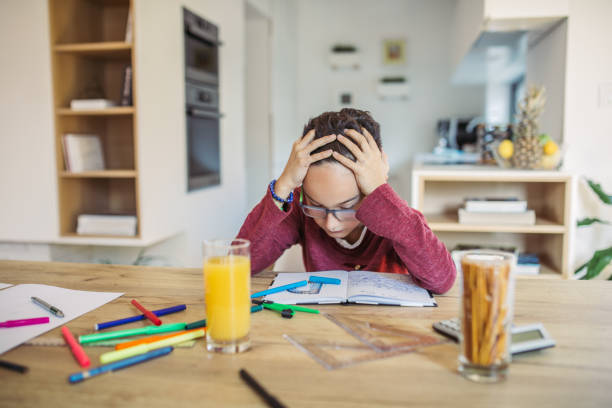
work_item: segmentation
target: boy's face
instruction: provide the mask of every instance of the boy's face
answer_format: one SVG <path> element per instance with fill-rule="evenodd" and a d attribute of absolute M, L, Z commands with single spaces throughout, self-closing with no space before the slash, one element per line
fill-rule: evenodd
<path fill-rule="evenodd" d="M 352 171 L 340 163 L 330 162 L 324 162 L 317 165 L 311 165 L 303 181 L 304 204 L 331 209 L 358 209 L 362 199 L 356 180 Z M 362 225 L 356 218 L 344 221 L 339 220 L 329 212 L 325 218 L 312 218 L 331 238 L 345 238 L 358 227 Z"/>

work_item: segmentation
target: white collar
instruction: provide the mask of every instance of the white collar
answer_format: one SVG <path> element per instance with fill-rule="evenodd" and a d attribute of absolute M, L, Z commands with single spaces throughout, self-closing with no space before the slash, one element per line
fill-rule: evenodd
<path fill-rule="evenodd" d="M 349 249 L 353 249 L 359 246 L 362 242 L 368 227 L 364 226 L 362 232 L 360 236 L 356 242 L 352 244 L 350 244 L 344 239 L 339 238 L 335 238 L 336 242 L 344 248 Z"/>

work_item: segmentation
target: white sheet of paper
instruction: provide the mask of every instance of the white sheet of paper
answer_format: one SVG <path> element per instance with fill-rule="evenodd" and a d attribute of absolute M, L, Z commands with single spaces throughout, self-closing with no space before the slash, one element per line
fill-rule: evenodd
<path fill-rule="evenodd" d="M 0 289 L 2 289 L 13 286 L 12 284 L 2 283 L 0 283 Z"/>
<path fill-rule="evenodd" d="M 0 328 L 0 355 L 5 352 L 36 336 L 63 325 L 74 319 L 99 307 L 123 295 L 124 293 L 83 291 L 72 290 L 59 287 L 37 284 L 20 284 L 0 291 L 0 322 L 12 320 L 40 317 L 49 317 L 51 321 L 47 324 L 32 325 L 12 328 Z M 61 318 L 55 316 L 30 300 L 33 295 L 58 308 L 64 313 L 65 317 Z"/>

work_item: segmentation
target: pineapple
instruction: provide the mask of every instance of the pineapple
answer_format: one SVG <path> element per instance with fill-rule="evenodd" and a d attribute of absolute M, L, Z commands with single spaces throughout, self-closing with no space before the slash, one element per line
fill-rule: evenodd
<path fill-rule="evenodd" d="M 530 87 L 524 100 L 517 105 L 519 111 L 517 115 L 518 123 L 515 135 L 515 152 L 512 158 L 512 165 L 519 168 L 532 169 L 539 167 L 541 163 L 543 154 L 543 149 L 538 136 L 538 125 L 537 120 L 543 109 L 545 102 L 544 88 L 533 86 Z"/>

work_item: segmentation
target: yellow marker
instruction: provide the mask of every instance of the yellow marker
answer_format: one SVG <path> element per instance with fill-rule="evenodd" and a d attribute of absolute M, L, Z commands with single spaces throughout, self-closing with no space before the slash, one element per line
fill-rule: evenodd
<path fill-rule="evenodd" d="M 109 363 L 145 353 L 160 348 L 170 346 L 205 336 L 205 329 L 200 329 L 181 335 L 146 344 L 136 345 L 136 346 L 124 349 L 105 353 L 100 356 L 100 361 L 103 365 Z"/>

